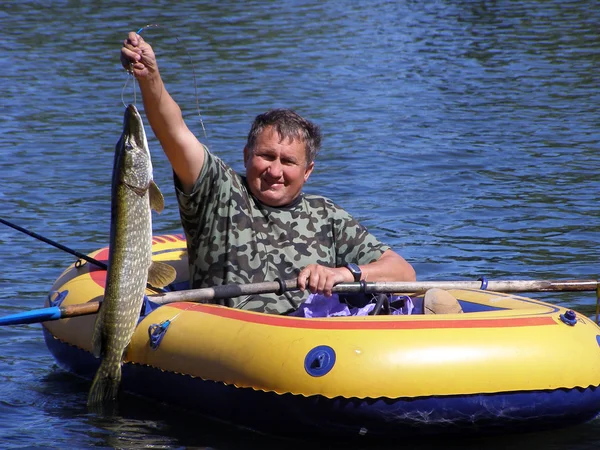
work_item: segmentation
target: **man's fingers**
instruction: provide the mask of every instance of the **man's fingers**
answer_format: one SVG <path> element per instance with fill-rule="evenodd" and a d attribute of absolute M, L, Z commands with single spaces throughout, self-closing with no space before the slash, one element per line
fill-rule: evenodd
<path fill-rule="evenodd" d="M 133 32 L 129 32 L 127 41 L 125 42 L 136 46 L 140 45 L 141 42 L 143 42 L 143 38 L 138 34 L 137 33 L 132 31 Z"/>
<path fill-rule="evenodd" d="M 306 288 L 308 279 L 310 275 L 310 271 L 307 267 L 300 272 L 297 279 L 298 285 L 298 286 L 301 290 L 305 290 Z"/>
<path fill-rule="evenodd" d="M 324 274 L 323 273 L 321 277 L 320 275 L 318 282 L 317 283 L 317 291 L 319 294 L 323 294 L 325 291 L 326 286 L 328 277 Z"/>
<path fill-rule="evenodd" d="M 305 287 L 309 289 L 311 293 L 315 293 L 318 292 L 319 275 L 318 271 L 314 270 L 309 270 L 311 271 L 307 271 L 306 283 Z"/>
<path fill-rule="evenodd" d="M 299 273 L 298 280 L 298 287 L 303 290 L 308 289 L 312 293 L 323 294 L 330 297 L 333 293 L 333 287 L 339 280 L 337 279 L 335 271 L 328 267 L 316 265 L 310 265 L 305 268 Z"/>

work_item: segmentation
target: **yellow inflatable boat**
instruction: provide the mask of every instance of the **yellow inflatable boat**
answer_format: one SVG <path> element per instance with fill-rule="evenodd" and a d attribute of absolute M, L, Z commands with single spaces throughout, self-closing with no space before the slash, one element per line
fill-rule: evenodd
<path fill-rule="evenodd" d="M 513 295 L 477 290 L 453 290 L 466 314 L 436 315 L 386 315 L 313 319 L 262 314 L 207 304 L 175 303 L 145 310 L 124 357 L 122 388 L 127 391 L 179 406 L 235 424 L 277 434 L 323 433 L 331 435 L 402 436 L 408 431 L 430 433 L 532 429 L 569 425 L 594 418 L 600 410 L 600 329 L 592 320 L 554 305 Z M 100 361 L 91 355 L 91 339 L 95 315 L 43 323 L 47 345 L 62 368 L 92 379 Z M 70 266 L 53 285 L 47 304 L 74 305 L 102 299 L 106 272 L 85 263 Z M 154 237 L 154 258 L 176 266 L 179 276 L 173 288 L 185 286 L 187 270 L 185 242 L 180 234 Z M 89 256 L 106 261 L 109 249 L 101 249 Z"/>

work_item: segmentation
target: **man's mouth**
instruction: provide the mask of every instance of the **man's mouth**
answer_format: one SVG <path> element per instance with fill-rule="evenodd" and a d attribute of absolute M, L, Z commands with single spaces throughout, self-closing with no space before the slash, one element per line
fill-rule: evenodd
<path fill-rule="evenodd" d="M 276 182 L 272 182 L 265 180 L 263 180 L 267 190 L 278 190 L 284 187 L 284 183 L 275 181 Z"/>

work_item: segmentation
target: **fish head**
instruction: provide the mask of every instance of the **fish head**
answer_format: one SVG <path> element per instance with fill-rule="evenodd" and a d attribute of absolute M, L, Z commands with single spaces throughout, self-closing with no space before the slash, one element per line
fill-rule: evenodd
<path fill-rule="evenodd" d="M 116 151 L 120 153 L 121 163 L 121 180 L 131 186 L 142 188 L 147 186 L 152 179 L 152 164 L 146 134 L 141 116 L 135 105 L 130 104 L 125 110 L 123 124 L 123 131 L 116 147 Z"/>

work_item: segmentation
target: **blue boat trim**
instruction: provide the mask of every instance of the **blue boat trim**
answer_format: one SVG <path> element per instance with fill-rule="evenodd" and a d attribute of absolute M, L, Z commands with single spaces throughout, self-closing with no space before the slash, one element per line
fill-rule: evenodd
<path fill-rule="evenodd" d="M 406 433 L 431 434 L 460 434 L 485 433 L 504 430 L 525 431 L 540 430 L 580 423 L 593 419 L 600 410 L 600 390 L 598 386 L 547 391 L 521 392 L 391 399 L 387 398 L 328 398 L 321 396 L 308 396 L 259 391 L 251 388 L 240 388 L 220 382 L 206 380 L 137 364 L 125 363 L 123 367 L 123 390 L 234 424 L 280 435 L 299 435 L 308 427 L 316 434 L 347 436 L 364 435 L 378 437 L 402 436 Z M 44 328 L 46 344 L 62 368 L 92 380 L 100 361 L 88 352 L 56 339 Z M 160 386 L 170 386 L 166 390 Z"/>
<path fill-rule="evenodd" d="M 496 306 L 473 302 L 466 301 L 461 299 L 458 299 L 460 305 L 464 313 L 469 313 L 489 311 L 494 311 L 507 310 L 511 308 L 505 308 Z"/>
<path fill-rule="evenodd" d="M 161 306 L 161 305 L 151 301 L 147 295 L 144 295 L 143 301 L 138 322 L 138 324 L 149 314 L 156 309 Z"/>

